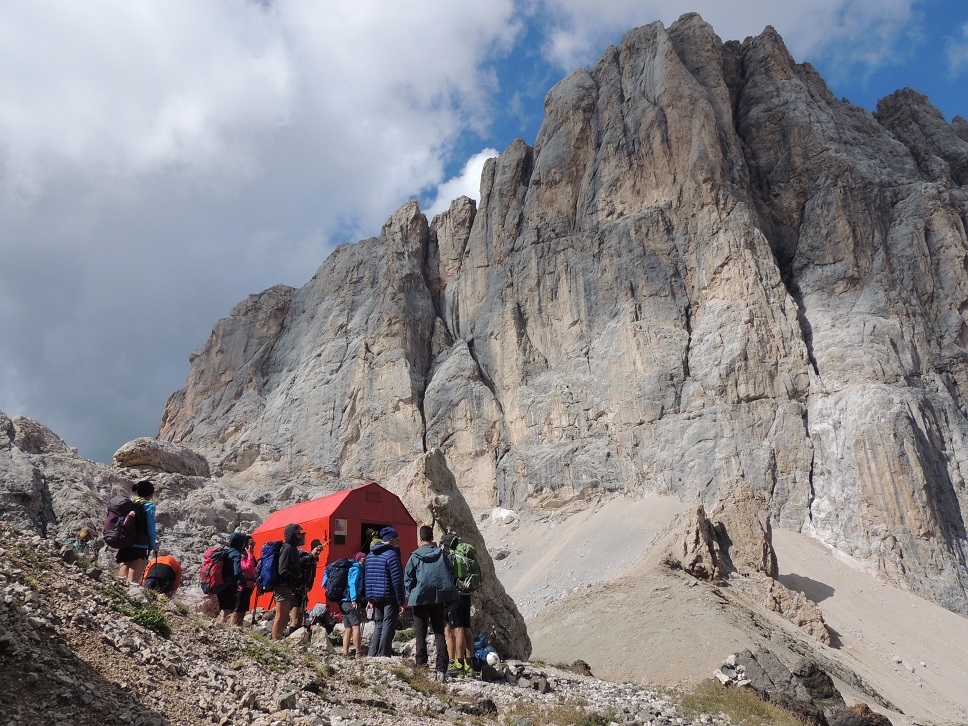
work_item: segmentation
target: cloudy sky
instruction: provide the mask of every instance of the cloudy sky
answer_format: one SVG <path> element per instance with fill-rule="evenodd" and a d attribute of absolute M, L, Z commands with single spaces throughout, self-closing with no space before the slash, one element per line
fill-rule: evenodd
<path fill-rule="evenodd" d="M 698 10 L 724 40 L 746 38 L 773 24 L 797 58 L 815 64 L 836 93 L 866 108 L 898 87 L 910 86 L 928 95 L 948 119 L 968 113 L 968 2 L 964 0 L 717 0 L 490 0 L 486 2 L 337 0 L 140 0 L 32 1 L 0 4 L 0 410 L 41 420 L 87 457 L 108 462 L 115 449 L 136 436 L 155 435 L 166 397 L 186 383 L 189 354 L 206 340 L 213 324 L 246 295 L 279 283 L 303 286 L 336 244 L 371 236 L 400 204 L 415 196 L 433 214 L 462 193 L 477 197 L 482 162 L 519 136 L 534 143 L 546 90 L 569 71 L 592 62 L 631 27 L 659 20 L 669 25 L 683 12 Z"/>

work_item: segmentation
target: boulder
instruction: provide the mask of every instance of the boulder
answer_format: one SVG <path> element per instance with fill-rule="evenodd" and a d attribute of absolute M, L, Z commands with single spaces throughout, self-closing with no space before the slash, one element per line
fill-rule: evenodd
<path fill-rule="evenodd" d="M 188 447 L 152 438 L 142 437 L 129 442 L 116 451 L 113 457 L 113 465 L 118 468 L 142 468 L 167 473 L 181 474 L 189 476 L 210 477 L 210 467 L 205 457 Z"/>
<path fill-rule="evenodd" d="M 523 617 L 497 577 L 493 562 L 471 510 L 458 487 L 442 450 L 436 449 L 418 459 L 383 485 L 398 496 L 419 524 L 427 524 L 434 528 L 436 537 L 452 531 L 475 547 L 481 569 L 481 587 L 472 594 L 472 630 L 486 634 L 489 642 L 505 658 L 527 659 L 531 653 L 531 644 Z"/>

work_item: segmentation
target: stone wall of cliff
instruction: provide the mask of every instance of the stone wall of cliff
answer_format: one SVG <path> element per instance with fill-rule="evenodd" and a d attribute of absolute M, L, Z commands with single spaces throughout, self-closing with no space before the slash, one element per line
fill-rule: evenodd
<path fill-rule="evenodd" d="M 203 451 L 219 475 L 243 489 L 258 482 L 292 482 L 324 488 L 365 480 L 385 480 L 431 450 L 440 449 L 469 507 L 544 507 L 605 492 L 670 493 L 715 502 L 720 485 L 740 476 L 767 495 L 775 525 L 811 532 L 891 581 L 968 614 L 965 475 L 968 471 L 968 124 L 959 117 L 950 125 L 924 97 L 906 89 L 882 100 L 874 114 L 835 98 L 811 66 L 795 63 L 772 28 L 743 42 L 722 42 L 700 17 L 688 14 L 667 29 L 658 23 L 632 30 L 591 68 L 574 71 L 547 94 L 545 120 L 533 147 L 519 140 L 484 168 L 479 206 L 464 197 L 429 223 L 414 201 L 394 213 L 378 237 L 338 248 L 303 288 L 272 288 L 239 304 L 193 356 L 188 386 L 168 399 L 159 436 Z"/>

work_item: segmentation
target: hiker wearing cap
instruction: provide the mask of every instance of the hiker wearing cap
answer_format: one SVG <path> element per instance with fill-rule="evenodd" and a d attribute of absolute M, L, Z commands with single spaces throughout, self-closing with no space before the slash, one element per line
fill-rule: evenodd
<path fill-rule="evenodd" d="M 134 544 L 119 548 L 115 559 L 119 566 L 119 575 L 130 583 L 141 583 L 151 550 L 157 550 L 155 515 L 155 505 L 151 502 L 154 492 L 154 485 L 148 478 L 137 482 L 132 488 L 133 495 L 132 500 L 136 507 L 135 511 L 129 513 L 128 516 L 134 518 L 136 537 Z"/>
<path fill-rule="evenodd" d="M 392 527 L 385 527 L 380 532 L 380 542 L 373 544 L 364 569 L 365 590 L 368 601 L 373 607 L 374 629 L 369 648 L 369 657 L 392 657 L 392 644 L 399 616 L 403 614 L 406 601 L 403 579 L 403 571 L 399 551 L 399 536 Z"/>
<path fill-rule="evenodd" d="M 448 653 L 445 635 L 446 604 L 458 598 L 459 594 L 455 584 L 450 563 L 446 555 L 433 541 L 433 531 L 430 526 L 424 525 L 419 528 L 418 535 L 420 541 L 418 549 L 412 553 L 405 568 L 404 581 L 408 604 L 412 607 L 416 637 L 415 661 L 418 667 L 428 666 L 427 637 L 428 621 L 433 629 L 436 650 L 435 669 L 435 678 L 439 683 L 445 680 L 448 667 Z"/>
<path fill-rule="evenodd" d="M 451 661 L 448 673 L 450 677 L 466 678 L 473 675 L 473 633 L 471 629 L 471 595 L 458 589 L 458 597 L 447 603 L 445 636 Z M 454 551 L 460 542 L 459 535 L 447 532 L 441 539 L 441 548 L 447 554 L 452 573 L 454 565 Z"/>
<path fill-rule="evenodd" d="M 298 615 L 298 603 L 302 601 L 302 586 L 303 580 L 299 560 L 299 546 L 306 544 L 306 534 L 298 524 L 287 524 L 283 532 L 283 542 L 276 560 L 279 570 L 279 575 L 273 595 L 276 606 L 276 618 L 272 625 L 272 640 L 281 640 L 291 615 Z M 295 623 L 290 624 L 295 627 Z"/>

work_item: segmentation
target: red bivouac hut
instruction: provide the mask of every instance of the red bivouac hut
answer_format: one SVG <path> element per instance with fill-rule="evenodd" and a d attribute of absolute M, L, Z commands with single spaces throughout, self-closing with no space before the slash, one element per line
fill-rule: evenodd
<path fill-rule="evenodd" d="M 318 603 L 326 603 L 325 593 L 322 587 L 323 573 L 327 564 L 344 557 L 353 558 L 358 551 L 368 552 L 370 542 L 363 535 L 371 529 L 377 532 L 388 525 L 399 533 L 401 561 L 404 565 L 417 545 L 417 524 L 399 498 L 388 490 L 375 483 L 365 485 L 320 498 L 300 503 L 272 513 L 252 534 L 256 544 L 257 556 L 266 542 L 284 539 L 284 528 L 292 522 L 301 525 L 306 534 L 304 549 L 310 550 L 314 541 L 330 542 L 321 555 L 316 580 L 308 596 L 308 608 Z"/>

